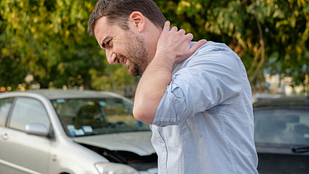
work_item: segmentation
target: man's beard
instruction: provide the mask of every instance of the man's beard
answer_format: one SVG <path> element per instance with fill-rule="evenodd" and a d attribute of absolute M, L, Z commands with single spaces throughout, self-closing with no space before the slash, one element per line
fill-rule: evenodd
<path fill-rule="evenodd" d="M 128 72 L 131 76 L 135 76 L 142 75 L 144 72 L 148 64 L 147 61 L 148 53 L 146 52 L 146 48 L 144 47 L 144 43 L 142 39 L 138 38 L 137 36 L 132 33 L 129 32 L 127 36 L 128 36 L 128 40 L 127 44 L 125 48 L 127 55 L 127 62 L 129 59 L 129 64 L 127 68 L 128 68 Z"/>

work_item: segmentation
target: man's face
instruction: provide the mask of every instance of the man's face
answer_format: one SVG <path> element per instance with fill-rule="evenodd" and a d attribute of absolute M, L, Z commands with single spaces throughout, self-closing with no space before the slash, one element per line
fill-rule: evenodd
<path fill-rule="evenodd" d="M 101 48 L 105 50 L 107 59 L 110 64 L 120 63 L 125 64 L 128 70 L 128 73 L 132 76 L 142 75 L 144 71 L 147 66 L 147 57 L 148 55 L 143 42 L 142 38 L 138 37 L 139 36 L 130 29 L 126 31 L 119 27 L 117 24 L 111 25 L 107 22 L 106 17 L 101 17 L 103 18 L 98 19 L 94 28 L 94 34 Z"/>

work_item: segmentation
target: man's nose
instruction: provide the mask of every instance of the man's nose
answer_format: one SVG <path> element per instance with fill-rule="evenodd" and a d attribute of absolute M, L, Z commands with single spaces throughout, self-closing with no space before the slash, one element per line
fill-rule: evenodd
<path fill-rule="evenodd" d="M 113 64 L 117 63 L 117 57 L 116 53 L 115 53 L 110 50 L 106 50 L 105 49 L 106 53 L 107 60 L 109 64 Z"/>

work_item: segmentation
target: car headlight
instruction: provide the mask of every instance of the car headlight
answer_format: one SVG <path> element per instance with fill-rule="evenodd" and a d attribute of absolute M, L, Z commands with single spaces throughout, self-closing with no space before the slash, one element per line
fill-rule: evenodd
<path fill-rule="evenodd" d="M 129 166 L 121 164 L 113 163 L 96 163 L 95 166 L 99 172 L 101 174 L 140 174 L 136 170 Z"/>

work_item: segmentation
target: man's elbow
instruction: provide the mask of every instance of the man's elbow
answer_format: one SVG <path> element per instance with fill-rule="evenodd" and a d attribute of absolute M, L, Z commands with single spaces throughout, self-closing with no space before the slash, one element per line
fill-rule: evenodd
<path fill-rule="evenodd" d="M 135 107 L 133 109 L 133 114 L 136 119 L 144 123 L 148 124 L 152 124 L 154 118 L 154 114 L 153 114 L 149 111 L 148 111 L 145 109 L 139 109 Z"/>

